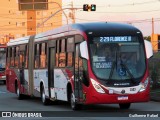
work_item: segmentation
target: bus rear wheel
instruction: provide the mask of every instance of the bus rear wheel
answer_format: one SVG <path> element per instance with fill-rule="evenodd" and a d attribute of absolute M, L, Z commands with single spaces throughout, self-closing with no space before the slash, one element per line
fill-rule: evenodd
<path fill-rule="evenodd" d="M 131 105 L 131 103 L 121 103 L 119 104 L 120 108 L 121 109 L 129 109 Z"/>
<path fill-rule="evenodd" d="M 72 91 L 70 99 L 71 108 L 74 110 L 80 110 L 82 106 L 81 104 L 77 104 L 76 101 L 74 93 Z"/>
<path fill-rule="evenodd" d="M 16 93 L 18 97 L 18 100 L 21 100 L 23 97 L 21 93 L 20 94 L 20 90 L 17 84 L 16 85 Z"/>
<path fill-rule="evenodd" d="M 41 88 L 41 100 L 44 105 L 48 105 L 49 101 L 46 97 L 44 87 L 43 85 Z"/>

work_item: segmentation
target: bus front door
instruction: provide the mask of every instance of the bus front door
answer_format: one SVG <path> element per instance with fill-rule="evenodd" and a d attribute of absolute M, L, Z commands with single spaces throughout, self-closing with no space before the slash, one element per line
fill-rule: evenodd
<path fill-rule="evenodd" d="M 55 59 L 55 49 L 56 48 L 53 47 L 49 48 L 49 52 L 48 67 L 48 79 L 49 93 L 49 97 L 51 98 L 55 98 L 54 85 L 54 73 Z"/>
<path fill-rule="evenodd" d="M 76 50 L 75 59 L 75 68 L 74 72 L 75 70 L 74 85 L 74 91 L 75 97 L 77 101 L 77 102 L 81 103 L 83 100 L 82 84 L 82 73 L 83 75 L 82 66 L 82 58 L 81 60 L 79 53 L 80 55 L 79 48 L 79 44 L 76 44 L 76 48 L 75 52 Z"/>

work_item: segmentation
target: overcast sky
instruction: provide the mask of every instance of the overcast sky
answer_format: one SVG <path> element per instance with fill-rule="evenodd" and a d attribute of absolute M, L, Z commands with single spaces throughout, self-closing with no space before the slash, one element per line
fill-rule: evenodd
<path fill-rule="evenodd" d="M 88 22 L 101 21 L 105 21 L 120 22 L 129 23 L 138 28 L 142 31 L 143 35 L 146 36 L 151 35 L 152 31 L 152 24 L 151 19 L 154 18 L 155 20 L 155 27 L 154 32 L 158 34 L 160 34 L 160 0 L 63 0 L 63 8 L 70 7 L 71 1 L 73 1 L 74 7 L 75 7 L 79 8 L 83 6 L 83 4 L 96 4 L 97 6 L 97 10 L 94 12 L 85 12 L 81 10 L 78 10 L 77 9 L 75 18 L 77 23 L 82 22 Z M 66 13 L 68 12 L 66 9 Z M 69 20 L 70 22 L 72 21 L 70 20 Z"/>

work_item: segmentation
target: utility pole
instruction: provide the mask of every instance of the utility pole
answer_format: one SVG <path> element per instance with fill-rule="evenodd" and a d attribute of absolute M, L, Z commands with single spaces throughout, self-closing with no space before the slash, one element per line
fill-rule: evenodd
<path fill-rule="evenodd" d="M 70 17 L 72 20 L 73 25 L 75 22 L 75 10 L 73 6 L 73 0 L 71 3 L 71 12 Z"/>
<path fill-rule="evenodd" d="M 153 45 L 156 44 L 154 40 L 154 18 L 152 18 L 152 32 L 151 37 L 151 41 Z"/>
<path fill-rule="evenodd" d="M 154 18 L 152 18 L 152 36 L 154 33 Z"/>

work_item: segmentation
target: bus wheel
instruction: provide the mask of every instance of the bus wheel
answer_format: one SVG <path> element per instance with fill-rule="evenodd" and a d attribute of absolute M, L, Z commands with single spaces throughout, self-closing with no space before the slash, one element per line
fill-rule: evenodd
<path fill-rule="evenodd" d="M 23 98 L 22 95 L 21 93 L 20 95 L 20 91 L 18 85 L 16 85 L 16 93 L 18 97 L 18 100 L 21 100 Z"/>
<path fill-rule="evenodd" d="M 44 105 L 47 105 L 49 100 L 46 98 L 45 93 L 44 86 L 42 86 L 41 89 L 41 100 Z"/>
<path fill-rule="evenodd" d="M 71 96 L 71 100 L 70 98 L 71 102 L 70 100 L 71 108 L 74 110 L 80 110 L 81 108 L 81 104 L 77 104 L 76 102 L 74 93 L 72 91 Z"/>
<path fill-rule="evenodd" d="M 131 103 L 121 103 L 120 105 L 119 103 L 120 109 L 129 109 L 131 105 Z"/>
<path fill-rule="evenodd" d="M 3 84 L 6 84 L 6 80 L 5 81 L 4 79 Z"/>

